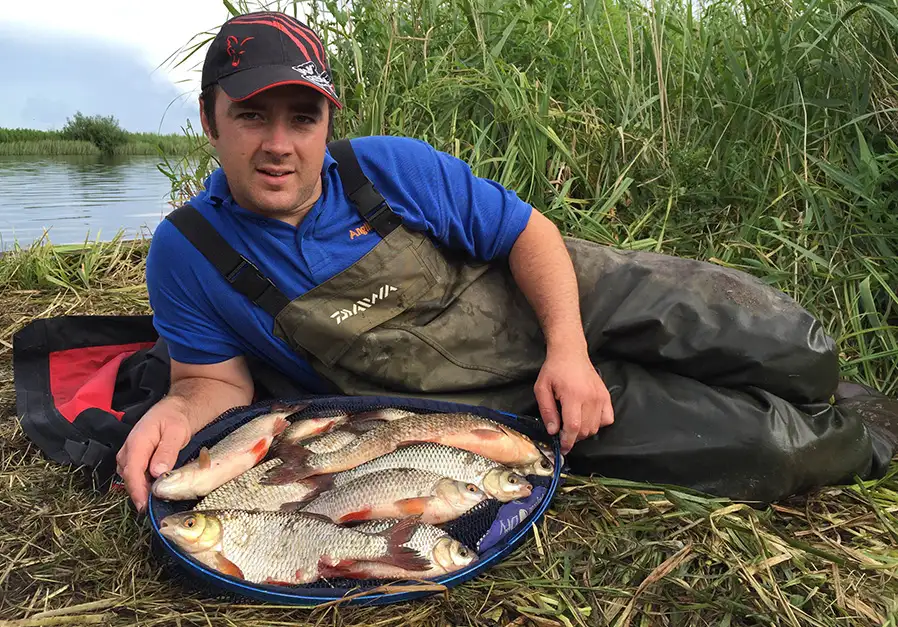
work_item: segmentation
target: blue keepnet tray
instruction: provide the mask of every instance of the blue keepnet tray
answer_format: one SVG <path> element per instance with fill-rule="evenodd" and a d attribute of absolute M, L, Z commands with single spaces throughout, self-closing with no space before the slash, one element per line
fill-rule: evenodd
<path fill-rule="evenodd" d="M 197 501 L 166 501 L 150 495 L 148 509 L 154 543 L 176 578 L 217 595 L 236 600 L 254 600 L 286 605 L 313 606 L 345 599 L 347 604 L 378 605 L 407 601 L 435 594 L 440 588 L 420 589 L 422 583 L 431 583 L 450 588 L 470 580 L 501 561 L 522 543 L 533 525 L 537 524 L 549 506 L 561 483 L 563 463 L 556 463 L 553 476 L 527 478 L 533 485 L 533 494 L 527 499 L 502 504 L 490 498 L 457 520 L 440 527 L 478 553 L 478 559 L 473 564 L 456 572 L 426 580 L 363 581 L 348 579 L 323 580 L 311 584 L 292 586 L 257 584 L 223 574 L 200 563 L 159 533 L 159 523 L 166 516 L 193 508 Z M 559 436 L 548 436 L 541 421 L 534 417 L 510 414 L 483 407 L 431 400 L 377 396 L 307 396 L 276 401 L 285 403 L 306 402 L 310 404 L 289 418 L 295 420 L 334 410 L 357 412 L 389 407 L 424 413 L 468 412 L 499 422 L 551 447 L 556 460 L 561 460 Z M 210 447 L 238 427 L 267 412 L 274 401 L 266 401 L 226 412 L 195 435 L 179 455 L 176 468 L 196 458 L 202 446 Z M 420 587 L 409 591 L 396 590 L 404 585 Z M 385 584 L 390 584 L 390 591 L 376 590 Z"/>

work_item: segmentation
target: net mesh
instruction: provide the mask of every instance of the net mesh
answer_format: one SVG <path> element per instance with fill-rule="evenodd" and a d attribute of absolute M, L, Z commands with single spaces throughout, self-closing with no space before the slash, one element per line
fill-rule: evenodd
<path fill-rule="evenodd" d="M 480 554 L 480 560 L 468 568 L 475 568 L 487 556 L 483 553 L 495 553 L 504 549 L 510 533 L 531 522 L 532 514 L 544 499 L 551 498 L 550 488 L 554 478 L 528 474 L 527 479 L 533 486 L 533 493 L 526 511 L 501 520 L 501 533 L 496 533 L 503 514 L 514 509 L 513 504 L 502 503 L 495 499 L 487 499 L 458 518 L 438 526 L 453 538 Z M 314 416 L 326 416 L 346 412 L 356 413 L 392 408 L 424 413 L 455 412 L 463 411 L 483 416 L 517 430 L 538 442 L 547 443 L 539 419 L 523 416 L 513 416 L 485 408 L 455 405 L 451 403 L 415 399 L 387 400 L 376 397 L 330 397 L 310 401 L 308 405 L 288 417 L 291 422 Z M 187 567 L 173 556 L 159 539 L 158 533 L 153 535 L 152 552 L 171 580 L 206 596 L 237 603 L 257 600 L 222 588 L 210 578 L 202 575 L 204 566 Z M 197 457 L 201 446 L 211 447 L 235 429 L 270 410 L 273 402 L 269 401 L 250 406 L 231 409 L 197 434 L 179 456 L 178 466 Z M 294 586 L 252 584 L 253 588 L 275 590 L 280 593 L 292 591 L 306 595 L 321 596 L 323 601 L 389 583 L 383 580 L 365 580 L 342 578 L 328 578 L 313 583 Z M 156 522 L 169 515 L 191 509 L 198 501 L 166 501 L 154 498 L 151 505 Z"/>

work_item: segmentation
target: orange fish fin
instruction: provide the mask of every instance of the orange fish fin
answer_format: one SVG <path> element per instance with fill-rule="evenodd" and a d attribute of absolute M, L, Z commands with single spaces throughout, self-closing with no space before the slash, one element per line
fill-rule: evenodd
<path fill-rule="evenodd" d="M 491 429 L 479 428 L 472 430 L 471 434 L 480 439 L 487 440 L 497 440 L 506 437 L 505 432 L 493 430 Z"/>
<path fill-rule="evenodd" d="M 339 517 L 336 522 L 341 523 L 356 521 L 362 521 L 369 520 L 369 517 L 373 509 L 369 507 L 356 511 L 347 513 Z"/>
<path fill-rule="evenodd" d="M 250 453 L 256 457 L 256 462 L 257 464 L 263 460 L 267 454 L 270 444 L 268 438 L 262 438 L 251 447 Z"/>
<path fill-rule="evenodd" d="M 215 560 L 215 565 L 216 569 L 224 574 L 239 578 L 244 578 L 242 571 L 238 566 L 226 558 L 220 553 L 216 553 Z"/>
<path fill-rule="evenodd" d="M 205 470 L 211 468 L 211 457 L 209 451 L 209 449 L 204 446 L 200 450 L 198 458 L 198 461 L 200 469 Z"/>
<path fill-rule="evenodd" d="M 282 433 L 289 427 L 291 423 L 287 419 L 283 417 L 278 417 L 274 422 L 272 426 L 272 431 L 274 436 L 280 435 Z"/>
<path fill-rule="evenodd" d="M 395 504 L 399 511 L 406 515 L 422 515 L 431 499 L 431 497 L 415 497 L 396 501 Z"/>

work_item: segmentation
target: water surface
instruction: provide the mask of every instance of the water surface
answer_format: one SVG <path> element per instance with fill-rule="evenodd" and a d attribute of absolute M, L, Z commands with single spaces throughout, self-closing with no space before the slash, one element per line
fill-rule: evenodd
<path fill-rule="evenodd" d="M 0 156 L 0 250 L 10 248 L 17 241 L 24 247 L 40 238 L 46 228 L 51 242 L 55 244 L 83 243 L 85 238 L 109 240 L 121 229 L 126 237 L 149 236 L 159 222 L 173 208 L 169 205 L 170 181 L 156 168 L 161 159 L 156 156 L 113 157 L 89 156 L 24 156 Z"/>

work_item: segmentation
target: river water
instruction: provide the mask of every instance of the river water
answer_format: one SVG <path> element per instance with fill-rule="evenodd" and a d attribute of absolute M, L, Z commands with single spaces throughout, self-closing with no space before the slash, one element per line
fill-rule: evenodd
<path fill-rule="evenodd" d="M 157 169 L 159 158 L 155 156 L 116 157 L 82 156 L 0 156 L 0 250 L 11 248 L 16 241 L 24 247 L 39 239 L 47 229 L 49 241 L 55 244 L 83 243 L 85 238 L 109 240 L 121 229 L 126 237 L 148 236 L 172 208 L 169 204 L 170 180 Z"/>

